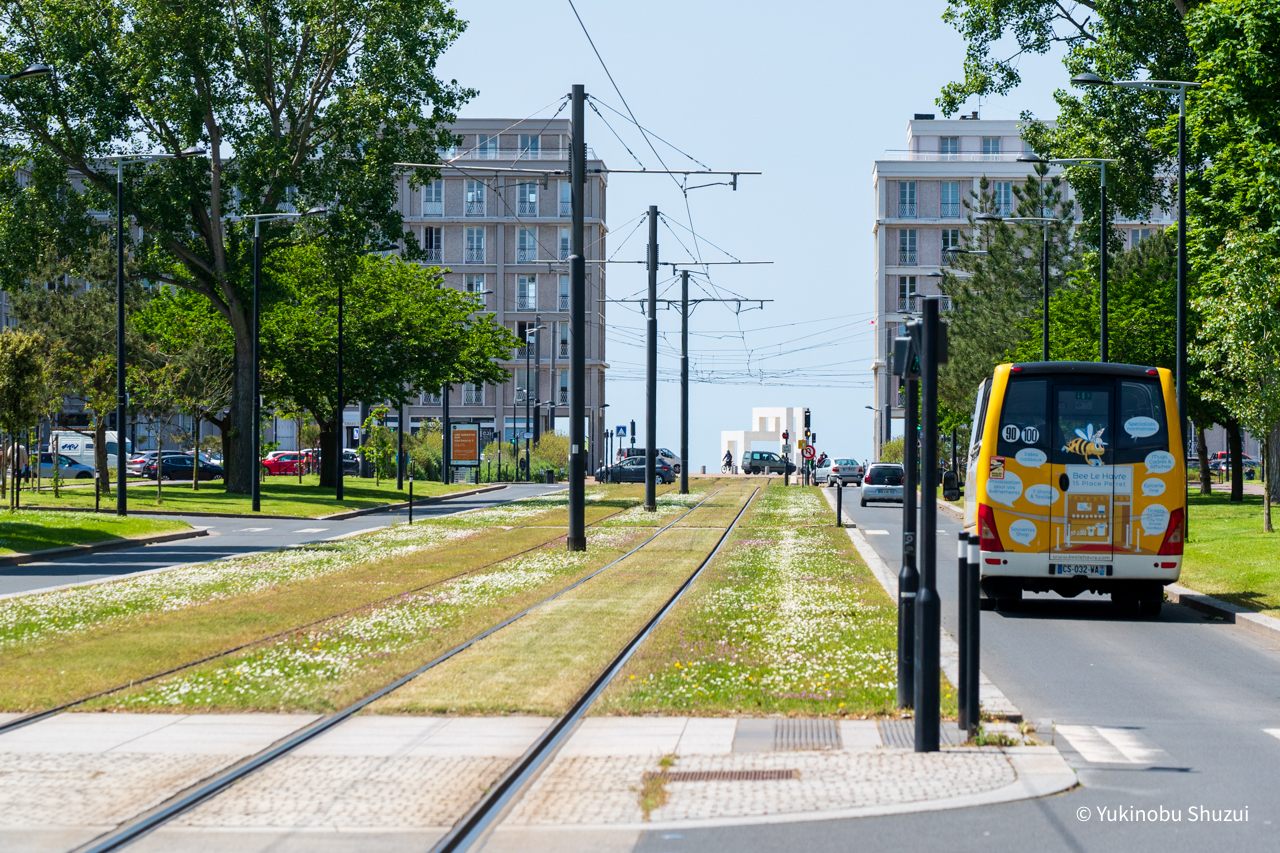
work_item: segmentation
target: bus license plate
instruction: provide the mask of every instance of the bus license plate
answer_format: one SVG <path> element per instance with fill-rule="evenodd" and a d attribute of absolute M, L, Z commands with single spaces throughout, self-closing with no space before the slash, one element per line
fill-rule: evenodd
<path fill-rule="evenodd" d="M 1106 576 L 1107 567 L 1102 565 L 1068 564 L 1055 564 L 1055 574 L 1060 575 L 1072 575 L 1095 576 L 1101 577 Z"/>

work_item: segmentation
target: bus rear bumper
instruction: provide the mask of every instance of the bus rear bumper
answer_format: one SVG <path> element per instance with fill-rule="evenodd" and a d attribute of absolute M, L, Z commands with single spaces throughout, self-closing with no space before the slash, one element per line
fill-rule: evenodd
<path fill-rule="evenodd" d="M 1042 553 L 993 552 L 983 551 L 980 556 L 980 574 L 986 587 L 1015 587 L 1030 591 L 1053 591 L 1070 597 L 1085 591 L 1109 593 L 1130 581 L 1153 582 L 1165 585 L 1178 581 L 1182 555 L 1128 554 L 1114 555 L 1110 562 L 1094 564 L 1091 560 L 1087 574 L 1077 574 L 1075 568 L 1059 569 L 1062 565 L 1073 567 L 1079 564 L 1067 563 L 1068 555 L 1050 555 Z"/>

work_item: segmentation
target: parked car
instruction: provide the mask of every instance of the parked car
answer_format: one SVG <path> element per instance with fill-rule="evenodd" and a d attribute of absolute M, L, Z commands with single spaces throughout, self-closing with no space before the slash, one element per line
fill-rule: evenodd
<path fill-rule="evenodd" d="M 157 468 L 161 479 L 170 480 L 192 480 L 194 459 L 191 454 L 167 453 L 147 464 L 143 470 L 143 476 L 149 479 L 157 478 Z M 199 479 L 203 481 L 224 478 L 224 468 L 201 459 L 199 463 Z"/>
<path fill-rule="evenodd" d="M 776 453 L 765 451 L 748 451 L 743 456 L 740 462 L 741 469 L 748 474 L 774 474 L 793 473 L 797 470 L 795 464 L 784 460 Z"/>
<path fill-rule="evenodd" d="M 610 483 L 635 482 L 645 482 L 645 456 L 639 455 L 626 458 L 612 465 L 602 466 L 595 473 L 596 481 Z M 656 478 L 660 483 L 671 484 L 677 475 L 672 466 L 662 457 L 655 459 L 654 468 Z"/>
<path fill-rule="evenodd" d="M 58 454 L 58 474 L 63 479 L 92 479 L 94 472 L 93 467 L 77 461 L 63 454 Z M 55 472 L 54 457 L 52 453 L 47 451 L 40 453 L 39 474 L 42 479 L 52 479 Z"/>
<path fill-rule="evenodd" d="M 874 463 L 867 470 L 861 485 L 860 505 L 864 507 L 872 501 L 904 502 L 904 481 L 905 473 L 902 465 L 891 463 Z"/>
<path fill-rule="evenodd" d="M 1260 473 L 1260 462 L 1245 455 L 1242 460 L 1243 476 L 1247 479 L 1255 479 Z M 1221 474 L 1225 476 L 1230 474 L 1230 460 L 1225 456 L 1212 459 L 1209 465 L 1209 470 L 1215 474 Z"/>
<path fill-rule="evenodd" d="M 682 460 L 667 448 L 655 448 L 657 457 L 666 461 L 677 475 L 681 473 Z M 618 460 L 637 456 L 643 458 L 646 452 L 645 447 L 625 447 L 619 449 L 616 455 Z"/>
<path fill-rule="evenodd" d="M 159 454 L 159 451 L 153 450 L 139 451 L 126 461 L 126 468 L 130 475 L 137 476 L 143 476 L 143 470 L 148 463 L 153 462 Z"/>
<path fill-rule="evenodd" d="M 260 461 L 267 475 L 298 475 L 302 454 L 296 451 L 273 451 Z"/>
<path fill-rule="evenodd" d="M 830 486 L 844 485 L 851 484 L 856 486 L 861 485 L 865 471 L 864 466 L 855 459 L 849 458 L 840 458 L 836 459 L 828 458 L 827 463 L 814 469 L 814 484 L 824 484 Z"/>

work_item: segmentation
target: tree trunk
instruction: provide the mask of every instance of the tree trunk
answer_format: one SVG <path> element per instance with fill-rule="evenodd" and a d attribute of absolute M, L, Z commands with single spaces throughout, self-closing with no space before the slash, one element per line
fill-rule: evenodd
<path fill-rule="evenodd" d="M 199 490 L 199 474 L 200 452 L 201 428 L 201 414 L 197 412 L 193 414 L 193 433 L 194 437 L 193 454 L 193 477 L 192 486 L 193 492 Z"/>
<path fill-rule="evenodd" d="M 1226 426 L 1228 437 L 1228 451 L 1230 470 L 1231 487 L 1229 501 L 1234 502 L 1243 502 L 1243 485 L 1244 477 L 1243 466 L 1241 429 L 1237 423 L 1231 423 Z"/>
<path fill-rule="evenodd" d="M 250 311 L 232 311 L 232 322 L 235 344 L 235 363 L 233 389 L 229 415 L 227 419 L 230 429 L 224 430 L 224 479 L 227 493 L 251 494 L 253 482 L 252 477 L 257 475 L 258 462 L 257 449 L 252 447 L 254 401 L 252 391 L 254 368 L 252 353 L 252 333 Z"/>
<path fill-rule="evenodd" d="M 320 487 L 336 488 L 338 472 L 342 461 L 338 438 L 338 431 L 333 421 L 326 422 L 317 418 L 319 429 L 320 464 Z"/>
<path fill-rule="evenodd" d="M 1197 455 L 1199 460 L 1199 469 L 1200 491 L 1202 495 L 1209 495 L 1212 491 L 1212 483 L 1209 465 L 1207 442 L 1203 426 L 1196 425 L 1196 434 Z"/>
<path fill-rule="evenodd" d="M 106 428 L 105 419 L 99 415 L 95 417 L 94 434 L 94 464 L 99 476 L 100 491 L 104 495 L 110 494 L 111 485 L 111 475 L 107 460 L 105 432 Z M 120 434 L 123 430 L 117 430 L 118 434 L 117 448 L 118 452 L 123 452 L 123 445 Z"/>
<path fill-rule="evenodd" d="M 1272 497 L 1280 490 L 1280 425 L 1272 429 L 1262 442 L 1262 448 L 1264 468 L 1262 474 L 1264 490 L 1264 531 L 1269 533 L 1273 531 L 1271 512 Z"/>

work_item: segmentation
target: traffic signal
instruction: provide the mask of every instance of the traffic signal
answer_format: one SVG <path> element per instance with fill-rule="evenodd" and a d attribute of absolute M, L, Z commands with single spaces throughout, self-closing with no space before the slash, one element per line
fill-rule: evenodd
<path fill-rule="evenodd" d="M 811 422 L 811 414 L 810 410 L 807 406 L 804 410 L 804 428 L 806 436 L 809 434 Z"/>
<path fill-rule="evenodd" d="M 809 436 L 810 442 L 816 445 L 816 432 L 812 432 Z"/>
<path fill-rule="evenodd" d="M 782 438 L 783 442 L 787 442 L 789 439 L 789 431 L 785 430 L 782 433 Z"/>
<path fill-rule="evenodd" d="M 918 379 L 920 375 L 920 355 L 922 351 L 922 339 L 923 323 L 918 320 L 911 320 L 906 325 L 907 335 L 896 337 L 893 342 L 893 373 L 905 379 Z"/>

